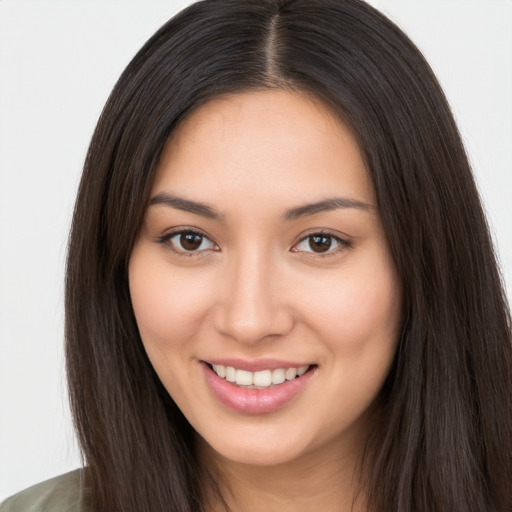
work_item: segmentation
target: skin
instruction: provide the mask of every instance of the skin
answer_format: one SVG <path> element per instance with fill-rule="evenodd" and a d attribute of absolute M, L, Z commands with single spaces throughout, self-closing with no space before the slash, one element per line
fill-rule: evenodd
<path fill-rule="evenodd" d="M 236 510 L 351 510 L 357 484 L 356 469 L 371 421 L 371 409 L 392 363 L 401 327 L 401 287 L 376 207 L 373 187 L 357 144 L 349 129 L 318 101 L 306 95 L 276 89 L 218 97 L 194 110 L 171 135 L 161 156 L 151 198 L 163 193 L 205 204 L 219 215 L 215 219 L 166 204 L 150 204 L 130 260 L 129 281 L 134 311 L 146 351 L 163 384 L 199 435 L 199 453 L 205 464 L 223 477 L 221 487 L 229 504 Z M 297 396 L 278 410 L 263 414 L 247 414 L 225 407 L 209 389 L 200 362 L 223 357 L 253 360 L 267 358 L 316 364 L 315 373 Z M 335 197 L 357 201 L 360 207 L 343 207 L 284 219 L 286 211 Z M 188 229 L 202 234 L 198 250 L 186 250 L 180 243 L 180 235 L 164 237 Z M 326 243 L 319 248 L 309 241 L 314 233 L 323 233 Z M 212 496 L 211 509 L 223 510 Z"/>

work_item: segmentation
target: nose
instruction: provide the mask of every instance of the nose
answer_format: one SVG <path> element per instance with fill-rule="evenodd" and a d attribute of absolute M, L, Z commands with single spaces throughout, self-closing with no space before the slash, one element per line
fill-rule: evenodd
<path fill-rule="evenodd" d="M 239 256 L 236 260 L 227 266 L 221 286 L 221 299 L 217 306 L 214 317 L 215 328 L 221 333 L 245 344 L 255 344 L 267 339 L 284 336 L 294 328 L 294 317 L 290 306 L 286 300 L 286 288 L 282 275 L 277 266 L 268 255 L 260 255 L 255 251 L 248 252 Z"/>

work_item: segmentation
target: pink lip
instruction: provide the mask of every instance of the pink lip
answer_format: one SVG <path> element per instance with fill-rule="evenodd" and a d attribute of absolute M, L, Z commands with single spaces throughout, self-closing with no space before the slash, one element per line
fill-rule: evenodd
<path fill-rule="evenodd" d="M 308 371 L 302 376 L 267 389 L 261 390 L 241 388 L 219 377 L 206 363 L 202 362 L 201 364 L 208 386 L 215 396 L 226 406 L 235 411 L 250 414 L 259 414 L 272 412 L 287 405 L 307 384 L 316 372 L 316 368 Z M 282 362 L 275 368 L 283 368 Z M 283 366 L 286 367 L 298 367 L 296 366 Z M 239 366 L 236 368 L 245 369 Z M 270 369 L 267 365 L 266 369 Z"/>

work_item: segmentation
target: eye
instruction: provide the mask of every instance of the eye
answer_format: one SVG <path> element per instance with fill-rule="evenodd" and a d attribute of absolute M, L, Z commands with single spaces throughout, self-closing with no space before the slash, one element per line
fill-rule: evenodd
<path fill-rule="evenodd" d="M 166 245 L 173 251 L 180 254 L 189 255 L 208 250 L 218 250 L 218 246 L 210 239 L 201 233 L 191 230 L 181 230 L 183 231 L 174 232 L 166 235 L 159 240 L 160 244 Z"/>
<path fill-rule="evenodd" d="M 299 243 L 295 245 L 292 249 L 293 252 L 304 252 L 313 253 L 321 255 L 326 255 L 334 253 L 351 246 L 350 242 L 332 234 L 324 233 L 313 233 L 301 239 Z"/>

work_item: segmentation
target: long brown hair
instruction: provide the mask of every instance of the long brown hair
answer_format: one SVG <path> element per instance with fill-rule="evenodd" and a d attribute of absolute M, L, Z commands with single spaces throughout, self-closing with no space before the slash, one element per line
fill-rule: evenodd
<path fill-rule="evenodd" d="M 372 510 L 383 512 L 503 512 L 512 510 L 512 476 L 511 334 L 510 319 L 484 215 L 463 146 L 445 98 L 427 63 L 411 41 L 384 16 L 360 0 L 207 0 L 188 7 L 162 27 L 137 54 L 121 76 L 105 106 L 90 145 L 77 198 L 69 247 L 66 284 L 66 353 L 72 412 L 86 463 L 91 509 L 98 512 L 202 511 L 201 472 L 194 450 L 194 432 L 158 379 L 144 351 L 133 314 L 128 287 L 127 264 L 143 218 L 157 162 L 164 143 L 180 120 L 194 107 L 218 94 L 279 86 L 312 93 L 334 109 L 352 129 L 359 142 L 375 188 L 380 214 L 404 289 L 405 322 L 392 370 L 381 392 L 379 418 L 364 455 L 364 490 Z"/>

